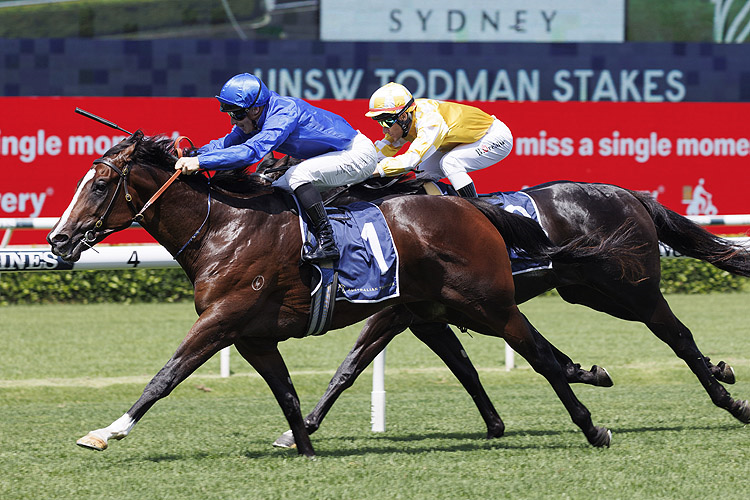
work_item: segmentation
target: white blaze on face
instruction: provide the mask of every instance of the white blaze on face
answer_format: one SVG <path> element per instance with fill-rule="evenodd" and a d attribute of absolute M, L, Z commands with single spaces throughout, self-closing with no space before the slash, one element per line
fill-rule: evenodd
<path fill-rule="evenodd" d="M 56 225 L 54 231 L 49 235 L 52 238 L 58 234 L 60 228 L 65 227 L 69 218 L 73 208 L 76 204 L 81 194 L 91 180 L 92 181 L 96 173 L 95 169 L 91 168 L 82 179 L 74 196 L 70 204 L 65 211 Z"/>

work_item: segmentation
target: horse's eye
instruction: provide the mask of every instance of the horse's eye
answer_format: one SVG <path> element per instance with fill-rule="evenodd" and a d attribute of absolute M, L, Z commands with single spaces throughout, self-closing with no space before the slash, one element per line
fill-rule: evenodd
<path fill-rule="evenodd" d="M 94 193 L 94 194 L 101 195 L 105 193 L 107 189 L 107 185 L 106 181 L 100 180 L 102 181 L 97 181 L 93 183 L 92 189 Z"/>

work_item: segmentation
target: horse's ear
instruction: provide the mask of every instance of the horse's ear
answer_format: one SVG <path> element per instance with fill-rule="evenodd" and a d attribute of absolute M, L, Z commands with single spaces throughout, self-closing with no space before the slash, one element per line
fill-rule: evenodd
<path fill-rule="evenodd" d="M 270 161 L 274 159 L 274 154 L 272 150 L 265 155 L 263 157 L 261 161 Z"/>
<path fill-rule="evenodd" d="M 123 164 L 127 162 L 132 156 L 136 148 L 137 143 L 133 143 L 124 149 L 119 153 L 117 155 L 116 159 L 121 160 Z"/>

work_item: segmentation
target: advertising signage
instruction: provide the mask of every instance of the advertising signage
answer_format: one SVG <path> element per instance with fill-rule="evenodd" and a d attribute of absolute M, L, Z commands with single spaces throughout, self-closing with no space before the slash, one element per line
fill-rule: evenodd
<path fill-rule="evenodd" d="M 747 165 L 750 158 L 750 136 L 744 122 L 750 113 L 750 103 L 696 103 L 526 102 L 474 102 L 478 106 L 506 122 L 514 134 L 514 147 L 510 156 L 498 164 L 473 174 L 479 192 L 508 191 L 556 180 L 611 183 L 649 193 L 680 214 L 705 215 L 747 213 Z M 229 119 L 219 111 L 214 99 L 136 98 L 0 98 L 4 112 L 0 117 L 0 218 L 60 217 L 74 193 L 78 181 L 95 160 L 126 135 L 74 113 L 76 106 L 86 109 L 132 131 L 142 128 L 147 135 L 188 136 L 199 146 L 230 131 Z M 362 99 L 346 101 L 322 100 L 315 104 L 340 114 L 374 141 L 383 133 L 376 123 L 364 116 L 368 101 Z M 19 231 L 13 234 L 11 244 L 44 244 L 45 231 Z M 107 238 L 110 243 L 152 241 L 143 230 L 127 230 Z"/>
<path fill-rule="evenodd" d="M 433 42 L 395 43 L 281 41 L 167 40 L 139 41 L 70 39 L 64 40 L 0 40 L 0 60 L 4 61 L 0 77 L 0 93 L 5 96 L 112 96 L 213 97 L 227 79 L 240 72 L 255 73 L 277 92 L 310 100 L 329 99 L 367 99 L 380 86 L 392 80 L 407 85 L 416 96 L 461 101 L 654 102 L 750 102 L 750 72 L 746 69 L 750 54 L 750 44 L 649 43 L 447 43 Z"/>
<path fill-rule="evenodd" d="M 500 2 L 493 0 L 478 0 L 462 3 L 451 0 L 432 0 L 428 2 L 412 0 L 380 0 L 377 5 L 346 0 L 321 0 L 320 19 L 320 39 L 330 41 L 384 41 L 521 42 L 623 42 L 625 38 L 625 0 L 507 0 Z"/>

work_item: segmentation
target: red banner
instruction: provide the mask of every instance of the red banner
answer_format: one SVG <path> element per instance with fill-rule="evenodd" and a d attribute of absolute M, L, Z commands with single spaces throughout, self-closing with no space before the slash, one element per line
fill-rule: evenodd
<path fill-rule="evenodd" d="M 660 201 L 680 214 L 703 215 L 750 214 L 750 204 L 743 198 L 749 185 L 747 169 L 750 141 L 745 123 L 750 111 L 750 103 L 479 102 L 474 104 L 504 121 L 514 133 L 514 148 L 510 156 L 495 166 L 473 174 L 479 192 L 507 191 L 558 179 L 610 183 L 651 193 Z M 188 135 L 197 146 L 228 133 L 231 124 L 212 98 L 74 98 L 0 98 L 3 112 L 0 116 L 0 217 L 58 217 L 66 209 L 78 182 L 93 161 L 126 135 L 73 112 L 77 106 L 111 121 L 130 131 L 140 128 L 148 135 Z M 368 103 L 364 100 L 345 101 L 323 100 L 314 104 L 337 113 L 374 140 L 380 138 L 380 128 L 364 115 Z M 10 244 L 44 243 L 44 231 L 17 231 Z M 108 242 L 143 242 L 151 240 L 144 232 L 131 230 L 109 237 Z"/>

